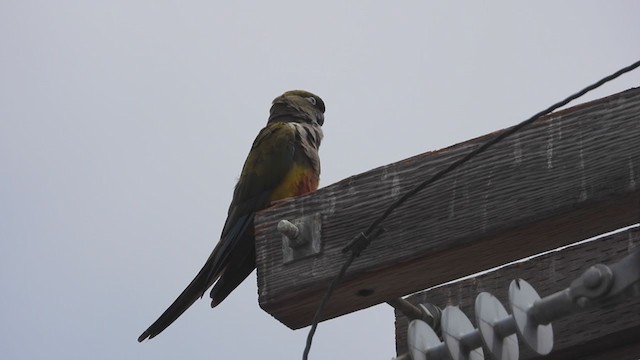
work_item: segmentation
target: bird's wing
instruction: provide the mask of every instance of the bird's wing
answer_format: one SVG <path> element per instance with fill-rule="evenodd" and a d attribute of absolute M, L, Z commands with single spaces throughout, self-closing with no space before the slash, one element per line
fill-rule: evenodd
<path fill-rule="evenodd" d="M 246 278 L 255 267 L 255 253 L 253 231 L 253 219 L 256 212 L 268 206 L 271 192 L 283 179 L 292 165 L 296 147 L 296 129 L 288 123 L 273 123 L 263 129 L 258 135 L 245 162 L 240 178 L 235 188 L 233 198 L 220 240 L 202 268 L 191 282 L 178 297 L 152 325 L 139 336 L 139 342 L 156 336 L 172 323 L 212 286 L 229 265 L 231 274 L 225 276 L 227 285 L 233 284 L 231 290 Z M 247 273 L 248 265 L 252 267 Z M 234 271 L 238 271 L 236 276 Z"/>
<path fill-rule="evenodd" d="M 249 226 L 238 237 L 234 237 L 235 243 L 219 244 L 234 250 L 218 252 L 222 256 L 228 256 L 221 263 L 225 264 L 224 269 L 212 290 L 210 295 L 212 299 L 211 306 L 215 307 L 227 297 L 255 268 L 255 242 L 253 220 L 255 212 L 265 208 L 273 201 L 311 191 L 317 188 L 319 169 L 319 161 L 317 153 L 317 145 L 312 144 L 322 135 L 312 134 L 303 125 L 294 122 L 271 124 L 255 141 L 251 152 L 245 164 L 241 178 L 237 185 L 229 216 L 223 235 L 230 225 L 236 224 L 234 213 L 243 214 L 250 213 Z M 247 197 L 243 194 L 253 194 L 248 202 L 243 200 Z"/>

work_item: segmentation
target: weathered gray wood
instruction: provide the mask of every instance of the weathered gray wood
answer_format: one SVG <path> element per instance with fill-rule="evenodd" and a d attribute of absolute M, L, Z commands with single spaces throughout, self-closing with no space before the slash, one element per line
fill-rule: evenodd
<path fill-rule="evenodd" d="M 387 231 L 373 242 L 353 264 L 325 310 L 324 319 L 332 318 L 441 283 L 637 222 L 640 216 L 640 89 L 636 88 L 609 97 L 551 114 L 472 160 L 454 173 L 418 194 L 393 213 L 383 224 Z M 346 258 L 341 249 L 357 233 L 364 230 L 390 203 L 402 194 L 497 133 L 494 133 L 441 150 L 422 154 L 351 177 L 311 194 L 282 202 L 258 214 L 255 222 L 259 296 L 260 306 L 292 329 L 309 325 L 327 285 Z M 280 219 L 291 220 L 314 213 L 322 213 L 322 255 L 284 265 L 282 259 L 282 240 L 275 227 Z M 379 139 L 382 147 L 389 139 Z M 353 149 L 345 149 L 345 157 Z"/>
<path fill-rule="evenodd" d="M 590 266 L 600 263 L 611 264 L 621 259 L 632 251 L 640 250 L 640 227 L 634 228 L 592 241 L 549 253 L 526 261 L 513 264 L 479 276 L 438 287 L 411 296 L 406 299 L 415 304 L 429 301 L 437 306 L 458 305 L 475 325 L 473 304 L 477 295 L 483 291 L 493 293 L 508 309 L 508 287 L 511 279 L 522 278 L 530 283 L 542 297 L 568 287 L 571 281 L 579 276 Z M 552 324 L 554 331 L 554 351 L 549 355 L 540 359 L 639 359 L 640 355 L 639 341 L 640 337 L 640 297 L 636 297 L 606 308 L 593 308 L 557 321 Z M 399 354 L 405 353 L 407 349 L 406 340 L 408 321 L 402 314 L 396 312 L 396 347 Z M 538 359 L 537 355 L 520 343 L 520 359 Z"/>

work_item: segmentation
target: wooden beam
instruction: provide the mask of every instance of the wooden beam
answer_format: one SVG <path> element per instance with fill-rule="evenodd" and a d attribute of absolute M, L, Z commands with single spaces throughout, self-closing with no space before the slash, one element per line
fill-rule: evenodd
<path fill-rule="evenodd" d="M 516 278 L 522 278 L 527 281 L 544 297 L 569 286 L 572 280 L 578 277 L 589 267 L 598 263 L 612 264 L 633 251 L 640 250 L 640 226 L 615 234 L 536 257 L 523 262 L 518 262 L 485 274 L 435 288 L 411 296 L 406 299 L 415 304 L 425 302 L 430 302 L 438 306 L 457 305 L 475 323 L 473 306 L 476 296 L 483 291 L 491 292 L 508 308 L 508 288 L 510 281 Z M 551 355 L 540 357 L 520 343 L 520 359 L 626 359 L 640 359 L 640 346 L 638 346 L 638 334 L 640 334 L 640 297 L 635 297 L 605 308 L 594 308 L 570 316 L 553 323 L 554 339 L 554 347 Z M 408 321 L 402 314 L 396 312 L 396 346 L 398 354 L 406 353 L 407 349 L 406 340 Z"/>
<path fill-rule="evenodd" d="M 383 224 L 387 232 L 375 240 L 353 264 L 326 308 L 324 320 L 371 306 L 410 293 L 631 224 L 640 220 L 640 87 L 611 96 L 554 113 L 545 117 L 466 164 L 461 168 L 418 194 L 393 213 Z M 338 272 L 346 257 L 341 250 L 357 233 L 364 230 L 388 205 L 402 194 L 499 132 L 495 132 L 442 150 L 422 154 L 351 177 L 307 195 L 279 203 L 257 215 L 255 221 L 259 298 L 261 307 L 294 330 L 309 325 L 329 282 Z M 292 220 L 319 213 L 322 219 L 321 254 L 284 265 L 282 237 L 275 228 L 281 219 Z"/>

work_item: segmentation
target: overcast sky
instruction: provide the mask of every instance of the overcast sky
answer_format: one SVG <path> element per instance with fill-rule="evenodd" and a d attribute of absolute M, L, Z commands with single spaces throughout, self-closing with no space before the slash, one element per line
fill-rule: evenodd
<path fill-rule="evenodd" d="M 258 307 L 254 274 L 218 308 L 211 310 L 208 301 L 199 301 L 159 337 L 139 345 L 135 339 L 169 305 L 200 268 L 217 241 L 236 180 L 255 135 L 264 126 L 271 100 L 288 89 L 307 89 L 322 96 L 327 106 L 323 146 L 321 187 L 375 167 L 510 126 L 609 73 L 640 59 L 640 1 L 433 2 L 421 1 L 288 1 L 239 2 L 207 1 L 0 1 L 0 356 L 4 359 L 300 359 L 308 329 L 291 331 Z M 395 355 L 393 313 L 390 307 L 381 305 L 320 324 L 311 353 L 311 359 L 389 359 Z M 578 101 L 583 102 L 640 85 L 639 70 L 623 77 Z"/>

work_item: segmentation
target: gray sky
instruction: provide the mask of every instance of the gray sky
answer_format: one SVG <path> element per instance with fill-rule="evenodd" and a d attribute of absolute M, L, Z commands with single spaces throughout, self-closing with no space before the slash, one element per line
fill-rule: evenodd
<path fill-rule="evenodd" d="M 306 89 L 319 94 L 328 104 L 322 148 L 322 187 L 369 169 L 507 127 L 609 73 L 640 58 L 639 1 L 433 2 L 332 1 L 300 2 L 38 1 L 1 1 L 0 6 L 0 283 L 0 353 L 3 359 L 128 359 L 223 358 L 296 359 L 301 355 L 308 329 L 291 331 L 258 307 L 254 274 L 218 308 L 211 310 L 208 301 L 199 301 L 159 337 L 139 345 L 135 338 L 169 305 L 200 268 L 217 240 L 236 180 L 253 139 L 266 120 L 271 99 L 288 89 Z M 389 359 L 395 354 L 392 310 L 381 305 L 319 325 L 311 359 Z M 638 70 L 581 99 L 580 103 L 640 85 Z"/>

